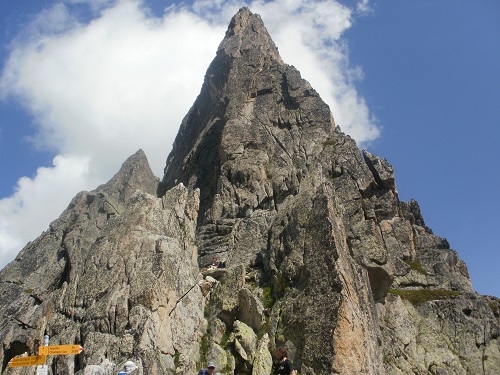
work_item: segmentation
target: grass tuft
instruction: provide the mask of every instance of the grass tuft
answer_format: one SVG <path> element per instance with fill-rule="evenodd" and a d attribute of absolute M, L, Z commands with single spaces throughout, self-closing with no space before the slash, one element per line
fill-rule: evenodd
<path fill-rule="evenodd" d="M 419 258 L 415 258 L 414 260 L 405 260 L 405 264 L 406 262 L 410 267 L 411 269 L 424 275 L 427 275 L 427 271 L 423 268 L 421 262 Z"/>
<path fill-rule="evenodd" d="M 262 301 L 263 305 L 265 309 L 271 308 L 274 304 L 275 301 L 274 301 L 273 297 L 272 288 L 268 286 L 264 287 L 263 286 Z"/>
<path fill-rule="evenodd" d="M 490 308 L 495 316 L 498 316 L 500 313 L 500 307 L 499 309 L 500 303 L 496 302 L 493 300 L 489 300 L 488 303 Z"/>
<path fill-rule="evenodd" d="M 429 289 L 405 290 L 390 289 L 390 293 L 400 296 L 402 299 L 407 300 L 413 305 L 417 307 L 428 301 L 448 298 L 462 294 L 457 291 L 448 290 L 442 289 L 433 290 Z"/>

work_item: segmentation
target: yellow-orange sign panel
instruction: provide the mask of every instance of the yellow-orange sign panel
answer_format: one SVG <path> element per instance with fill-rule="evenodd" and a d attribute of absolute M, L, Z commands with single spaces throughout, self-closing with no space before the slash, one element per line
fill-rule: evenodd
<path fill-rule="evenodd" d="M 79 345 L 61 345 L 57 346 L 40 346 L 39 349 L 39 355 L 69 355 L 73 354 L 76 355 L 80 353 L 84 349 Z"/>
<path fill-rule="evenodd" d="M 11 360 L 8 364 L 11 367 L 20 367 L 29 366 L 42 365 L 46 363 L 46 356 L 44 355 L 40 355 L 36 356 L 32 356 L 13 358 Z"/>

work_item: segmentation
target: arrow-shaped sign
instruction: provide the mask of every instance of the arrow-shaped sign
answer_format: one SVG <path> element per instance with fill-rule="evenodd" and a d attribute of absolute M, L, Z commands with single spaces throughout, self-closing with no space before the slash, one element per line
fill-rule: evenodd
<path fill-rule="evenodd" d="M 72 354 L 76 355 L 80 353 L 85 349 L 79 345 L 60 345 L 56 346 L 40 346 L 39 349 L 39 355 L 65 355 Z"/>
<path fill-rule="evenodd" d="M 30 356 L 13 358 L 9 361 L 8 365 L 11 367 L 18 367 L 29 366 L 42 365 L 46 364 L 46 355 L 76 355 L 80 353 L 85 349 L 79 345 L 60 345 L 58 346 L 40 346 L 38 356 Z"/>
<path fill-rule="evenodd" d="M 44 355 L 39 355 L 37 356 L 33 356 L 21 357 L 13 358 L 9 361 L 8 365 L 11 367 L 19 367 L 30 366 L 41 365 L 46 363 L 46 356 Z"/>

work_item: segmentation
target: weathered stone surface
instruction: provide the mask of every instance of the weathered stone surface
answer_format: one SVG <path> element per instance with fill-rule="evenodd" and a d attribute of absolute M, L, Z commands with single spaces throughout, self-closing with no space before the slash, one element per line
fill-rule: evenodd
<path fill-rule="evenodd" d="M 252 375 L 263 375 L 270 374 L 272 370 L 272 357 L 269 351 L 270 339 L 268 334 L 266 333 L 260 340 L 256 351 L 255 356 L 253 363 Z"/>
<path fill-rule="evenodd" d="M 387 160 L 372 154 L 366 150 L 363 150 L 363 157 L 374 176 L 375 180 L 380 187 L 384 189 L 389 189 L 393 190 L 397 192 L 395 184 L 394 170 Z"/>
<path fill-rule="evenodd" d="M 211 302 L 215 311 L 215 315 L 226 324 L 227 327 L 231 327 L 238 313 L 239 303 L 239 292 L 243 287 L 245 283 L 244 276 L 244 267 L 240 265 L 241 266 L 234 267 L 227 270 L 220 282 L 215 289 L 212 297 L 211 298 Z"/>
<path fill-rule="evenodd" d="M 143 153 L 139 152 L 128 160 L 117 175 L 107 184 L 92 192 L 79 193 L 58 220 L 51 224 L 51 229 L 23 250 L 15 261 L 2 271 L 0 286 L 7 301 L 2 307 L 2 315 L 13 321 L 18 319 L 27 324 L 26 328 L 8 325 L 0 330 L 3 347 L 1 355 L 4 362 L 26 349 L 30 354 L 36 349 L 45 330 L 51 337 L 51 344 L 81 344 L 86 350 L 75 360 L 69 357 L 50 357 L 47 362 L 61 374 L 85 373 L 87 366 L 97 366 L 106 373 L 116 369 L 112 366 L 131 358 L 140 365 L 140 373 L 175 373 L 174 357 L 180 357 L 179 367 L 188 372 L 195 370 L 199 351 L 193 345 L 202 333 L 203 299 L 197 283 L 198 273 L 196 248 L 194 242 L 199 196 L 197 191 L 189 191 L 181 185 L 174 188 L 160 199 L 150 195 L 157 180 L 151 172 Z M 22 347 L 18 346 L 19 341 L 27 343 Z M 109 206 L 116 209 L 110 214 Z M 26 334 L 34 339 L 25 340 Z"/>
<path fill-rule="evenodd" d="M 498 374 L 500 363 L 498 359 L 497 349 L 490 350 L 490 348 L 498 348 L 499 333 L 499 325 L 494 323 L 492 310 L 482 298 L 478 298 L 474 295 L 445 300 L 431 300 L 419 306 L 415 306 L 395 295 L 389 295 L 384 305 L 379 305 L 379 313 L 384 341 L 384 357 L 387 363 L 386 373 L 412 373 L 425 374 L 429 373 L 466 374 Z"/>
<path fill-rule="evenodd" d="M 209 348 L 207 352 L 207 357 L 210 361 L 214 361 L 217 365 L 217 368 L 220 369 L 226 368 L 228 365 L 228 353 L 218 344 L 214 342 L 211 342 Z"/>
<path fill-rule="evenodd" d="M 252 328 L 248 326 L 244 323 L 236 320 L 233 325 L 233 338 L 236 350 L 239 355 L 246 361 L 252 363 L 257 349 L 258 341 L 257 335 L 255 333 Z"/>
<path fill-rule="evenodd" d="M 233 19 L 207 73 L 200 94 L 181 124 L 161 182 L 151 173 L 142 151 L 133 156 L 110 182 L 91 192 L 80 192 L 47 232 L 31 243 L 0 274 L 0 311 L 3 321 L 0 327 L 2 371 L 7 374 L 28 374 L 29 370 L 5 368 L 10 357 L 35 353 L 46 329 L 55 343 L 81 343 L 86 351 L 75 358 L 49 358 L 50 371 L 60 374 L 114 373 L 129 358 L 139 366 L 138 374 L 194 374 L 207 360 L 216 360 L 222 374 L 270 374 L 273 348 L 284 345 L 300 374 L 500 374 L 500 300 L 474 293 L 466 266 L 446 240 L 436 235 L 426 226 L 418 202 L 400 202 L 393 169 L 388 161 L 366 151 L 361 153 L 354 141 L 337 127 L 327 106 L 293 66 L 285 65 L 259 17 L 243 7 Z M 227 269 L 198 271 L 210 264 L 213 255 L 226 262 Z"/>
<path fill-rule="evenodd" d="M 256 331 L 260 330 L 265 323 L 264 308 L 262 303 L 260 299 L 247 288 L 244 287 L 240 290 L 239 295 L 239 320 L 246 324 Z"/>

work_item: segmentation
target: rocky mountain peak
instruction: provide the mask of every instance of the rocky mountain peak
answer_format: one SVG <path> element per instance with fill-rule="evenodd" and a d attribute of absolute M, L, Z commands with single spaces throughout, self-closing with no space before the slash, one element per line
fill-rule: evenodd
<path fill-rule="evenodd" d="M 106 192 L 115 198 L 121 203 L 127 202 L 136 190 L 141 190 L 150 194 L 155 194 L 159 181 L 152 171 L 144 151 L 140 149 L 126 160 L 120 169 L 109 182 L 98 188 Z"/>
<path fill-rule="evenodd" d="M 219 46 L 217 53 L 223 53 L 234 58 L 243 58 L 248 64 L 252 65 L 256 68 L 261 68 L 266 62 L 266 60 L 273 60 L 282 63 L 278 50 L 268 33 L 260 16 L 251 12 L 248 8 L 244 7 L 239 10 L 237 14 L 233 17 L 226 32 L 225 37 Z"/>
<path fill-rule="evenodd" d="M 283 63 L 259 16 L 244 7 L 234 16 L 213 62 L 209 66 L 199 96 L 183 120 L 160 183 L 152 173 L 142 150 L 129 158 L 112 180 L 90 192 L 82 191 L 40 237 L 29 243 L 0 274 L 0 341 L 0 362 L 4 374 L 32 374 L 32 369 L 9 368 L 11 358 L 36 354 L 46 331 L 53 344 L 81 344 L 86 350 L 77 356 L 47 356 L 49 374 L 108 375 L 117 373 L 129 359 L 137 365 L 139 374 L 194 374 L 211 359 L 223 375 L 272 373 L 274 347 L 284 346 L 300 374 L 500 374 L 500 300 L 479 295 L 473 291 L 466 265 L 448 243 L 426 226 L 418 202 L 400 202 L 393 168 L 388 161 L 367 151 L 360 152 L 355 142 L 336 126 L 329 108 L 295 68 Z M 225 267 L 214 269 L 208 267 L 215 255 Z"/>
<path fill-rule="evenodd" d="M 159 191 L 159 196 L 180 181 L 187 186 L 201 188 L 200 222 L 210 223 L 223 218 L 234 218 L 246 216 L 258 207 L 275 207 L 283 201 L 287 195 L 296 193 L 299 179 L 307 173 L 317 155 L 322 151 L 324 141 L 335 139 L 335 125 L 328 107 L 296 69 L 283 63 L 259 16 L 251 13 L 247 8 L 242 8 L 233 18 L 215 58 L 209 67 L 199 96 L 182 122 L 179 132 L 167 161 L 165 172 Z M 218 198 L 227 195 L 232 198 L 222 207 Z"/>

